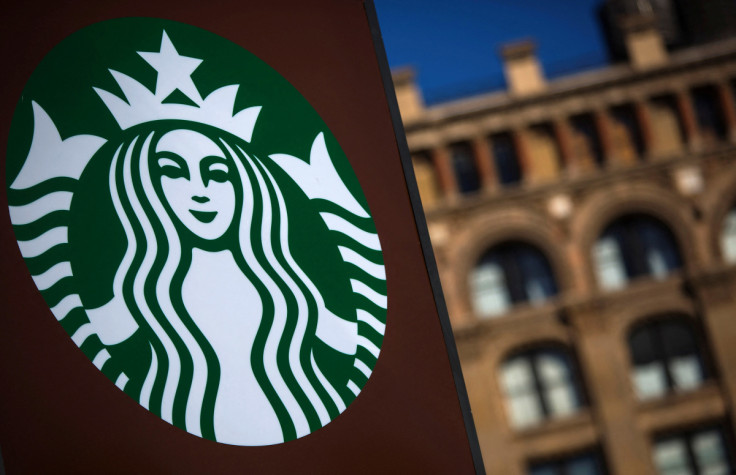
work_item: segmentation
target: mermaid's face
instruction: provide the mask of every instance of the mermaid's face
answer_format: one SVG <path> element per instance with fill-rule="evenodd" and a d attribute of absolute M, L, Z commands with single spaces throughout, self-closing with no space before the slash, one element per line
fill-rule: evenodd
<path fill-rule="evenodd" d="M 157 144 L 154 164 L 160 171 L 162 188 L 164 197 L 181 223 L 201 239 L 214 240 L 222 236 L 232 224 L 236 203 L 232 175 L 233 171 L 224 154 L 214 141 L 202 134 L 194 131 L 182 129 L 166 133 Z"/>

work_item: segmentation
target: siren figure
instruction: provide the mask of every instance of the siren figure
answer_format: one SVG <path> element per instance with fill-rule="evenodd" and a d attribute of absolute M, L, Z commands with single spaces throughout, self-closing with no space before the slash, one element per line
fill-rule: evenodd
<path fill-rule="evenodd" d="M 126 74 L 109 70 L 125 95 L 125 100 L 105 90 L 94 88 L 121 128 L 120 135 L 107 141 L 93 136 L 77 136 L 62 140 L 52 120 L 34 101 L 34 136 L 27 159 L 10 190 L 53 190 L 43 197 L 9 207 L 15 226 L 36 226 L 38 237 L 19 244 L 25 259 L 51 254 L 55 245 L 67 243 L 67 225 L 42 232 L 51 213 L 71 210 L 73 190 L 54 191 L 54 178 L 80 180 L 88 162 L 109 164 L 107 182 L 114 212 L 125 236 L 125 250 L 112 282 L 112 298 L 101 307 L 88 308 L 72 285 L 59 287 L 66 290 L 50 309 L 80 347 L 94 335 L 102 344 L 89 359 L 124 391 L 162 419 L 200 437 L 236 445 L 269 445 L 304 436 L 332 421 L 358 393 L 373 370 L 385 328 L 386 297 L 374 289 L 385 289 L 385 275 L 377 235 L 370 231 L 373 222 L 342 181 L 331 162 L 323 134 L 316 135 L 308 162 L 281 153 L 259 158 L 249 148 L 260 106 L 233 112 L 238 85 L 223 86 L 202 99 L 190 76 L 202 60 L 179 55 L 165 31 L 159 52 L 138 52 L 159 73 L 154 93 Z M 330 311 L 320 291 L 289 250 L 290 218 L 281 185 L 270 170 L 279 166 L 312 203 L 322 203 L 326 211 L 318 211 L 327 228 L 341 237 L 340 256 L 353 269 L 350 274 L 352 314 L 338 316 Z M 30 270 L 41 292 L 73 276 L 71 258 L 64 257 L 54 266 Z M 194 104 L 169 103 L 164 100 L 177 89 Z M 339 369 L 336 360 L 349 362 Z"/>

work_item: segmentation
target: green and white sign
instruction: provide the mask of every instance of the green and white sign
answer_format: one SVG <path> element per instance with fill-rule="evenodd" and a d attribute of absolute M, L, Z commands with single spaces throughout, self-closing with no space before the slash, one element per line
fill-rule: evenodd
<path fill-rule="evenodd" d="M 364 196 L 348 160 L 323 121 L 304 98 L 280 74 L 240 46 L 200 28 L 159 19 L 127 18 L 96 23 L 66 38 L 46 56 L 27 83 L 12 122 L 6 164 L 10 216 L 21 253 L 50 310 L 74 342 L 108 379 L 151 413 L 191 434 L 222 443 L 247 446 L 277 444 L 310 434 L 336 418 L 356 398 L 370 376 L 383 340 L 387 305 L 386 278 L 379 239 Z"/>

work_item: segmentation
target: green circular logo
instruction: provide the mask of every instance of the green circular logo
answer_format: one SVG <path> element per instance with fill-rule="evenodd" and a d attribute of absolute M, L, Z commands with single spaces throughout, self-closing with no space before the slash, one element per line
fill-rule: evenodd
<path fill-rule="evenodd" d="M 196 436 L 233 445 L 271 445 L 299 438 L 326 425 L 348 407 L 366 383 L 378 357 L 385 329 L 387 295 L 381 245 L 362 190 L 343 151 L 315 110 L 281 75 L 245 49 L 209 32 L 188 25 L 159 19 L 125 18 L 94 24 L 66 38 L 47 55 L 29 79 L 12 121 L 6 165 L 10 215 L 21 252 L 37 286 L 55 316 L 77 346 L 106 377 L 148 411 Z"/>

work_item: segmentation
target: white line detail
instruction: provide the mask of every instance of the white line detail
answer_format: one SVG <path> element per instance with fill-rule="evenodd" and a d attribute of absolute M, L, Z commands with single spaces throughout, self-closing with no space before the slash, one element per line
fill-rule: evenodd
<path fill-rule="evenodd" d="M 65 261 L 56 264 L 46 271 L 39 275 L 33 277 L 33 279 L 40 291 L 46 290 L 54 285 L 62 279 L 66 277 L 72 277 L 71 263 Z"/>
<path fill-rule="evenodd" d="M 373 277 L 383 280 L 386 279 L 385 269 L 384 265 L 374 263 L 355 251 L 351 249 L 342 246 L 338 246 L 338 249 L 342 257 L 345 262 L 353 264 Z"/>
<path fill-rule="evenodd" d="M 43 196 L 32 202 L 25 205 L 17 206 L 9 206 L 10 217 L 13 225 L 25 225 L 36 221 L 50 213 L 60 210 L 70 210 L 73 193 L 69 191 L 56 191 Z"/>
<path fill-rule="evenodd" d="M 104 365 L 111 357 L 107 349 L 102 349 L 94 358 L 92 362 L 94 366 L 101 370 Z"/>
<path fill-rule="evenodd" d="M 387 297 L 377 292 L 369 287 L 364 283 L 355 279 L 351 279 L 350 281 L 352 289 L 356 293 L 362 295 L 375 304 L 380 307 L 386 309 L 387 307 Z"/>
<path fill-rule="evenodd" d="M 356 358 L 355 361 L 354 366 L 366 376 L 366 378 L 370 377 L 372 372 L 370 368 L 362 361 Z"/>
<path fill-rule="evenodd" d="M 369 325 L 375 330 L 382 335 L 385 333 L 385 324 L 381 322 L 374 316 L 370 313 L 366 311 L 361 309 L 356 310 L 358 320 L 363 322 Z"/>
<path fill-rule="evenodd" d="M 35 238 L 27 241 L 18 241 L 19 247 L 24 258 L 32 258 L 37 257 L 56 245 L 66 243 L 68 242 L 68 228 L 65 226 L 61 226 L 50 229 L 50 230 Z"/>
<path fill-rule="evenodd" d="M 62 320 L 73 310 L 77 308 L 82 308 L 82 303 L 80 297 L 76 294 L 72 294 L 63 298 L 58 304 L 51 308 L 52 312 L 58 321 Z"/>
<path fill-rule="evenodd" d="M 363 336 L 358 336 L 358 344 L 367 350 L 376 358 L 378 358 L 380 350 L 376 345 L 369 340 Z"/>
<path fill-rule="evenodd" d="M 355 395 L 356 396 L 358 396 L 360 392 L 360 390 L 356 384 L 351 380 L 347 382 L 347 388 L 351 390 Z"/>
<path fill-rule="evenodd" d="M 370 249 L 380 251 L 381 249 L 380 242 L 377 234 L 361 230 L 361 229 L 340 216 L 327 212 L 322 212 L 320 215 L 328 228 L 333 231 L 339 232 L 351 238 L 360 244 Z"/>
<path fill-rule="evenodd" d="M 79 347 L 83 346 L 82 345 L 94 332 L 92 325 L 90 323 L 86 323 L 79 327 L 72 337 L 73 342 Z"/>

